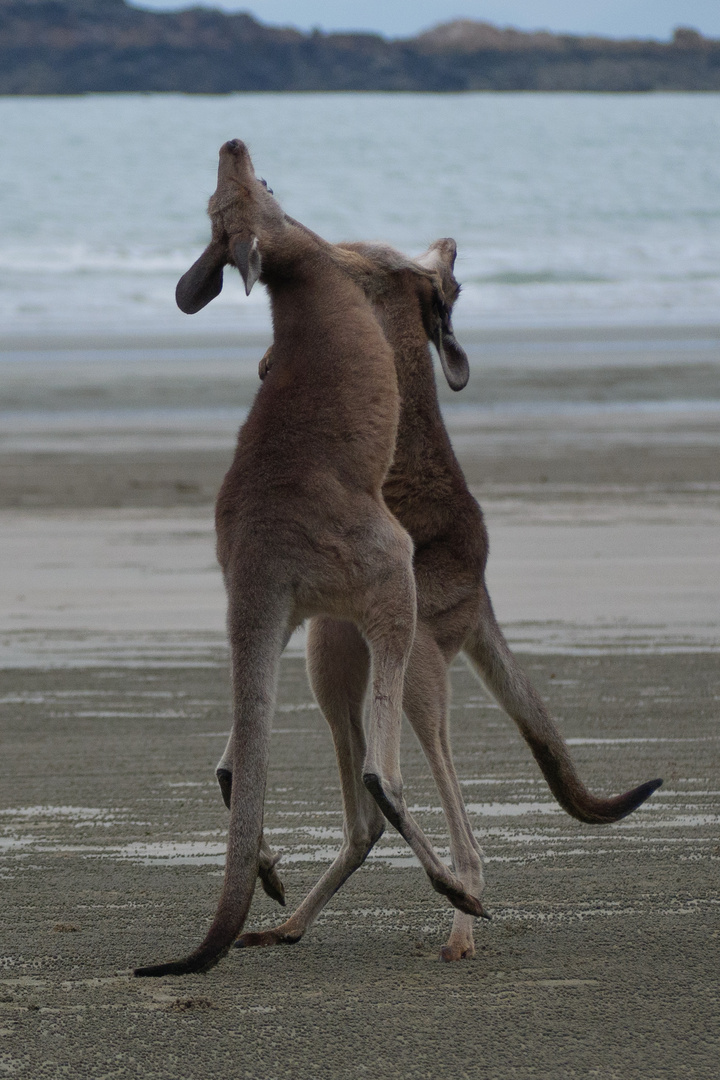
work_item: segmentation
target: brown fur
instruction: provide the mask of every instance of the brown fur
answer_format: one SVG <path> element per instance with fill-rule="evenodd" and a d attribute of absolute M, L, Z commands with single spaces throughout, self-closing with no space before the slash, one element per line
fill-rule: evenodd
<path fill-rule="evenodd" d="M 446 355 L 459 348 L 452 335 L 450 312 L 459 290 L 453 274 L 455 244 L 445 239 L 436 243 L 414 269 L 403 256 L 363 245 L 349 245 L 352 253 L 365 255 L 373 264 L 372 276 L 350 259 L 346 266 L 373 299 L 376 313 L 394 353 L 402 404 L 394 460 L 382 490 L 386 503 L 413 539 L 418 612 L 417 629 L 405 679 L 403 706 L 425 752 L 436 782 L 449 828 L 453 866 L 470 893 L 481 897 L 483 885 L 481 854 L 467 816 L 450 752 L 448 669 L 454 657 L 462 650 L 503 708 L 517 723 L 556 798 L 569 814 L 587 823 L 612 823 L 637 808 L 659 784 L 657 780 L 611 800 L 591 796 L 578 776 L 562 738 L 539 697 L 514 658 L 495 619 L 484 579 L 488 542 L 481 510 L 469 491 L 440 416 L 428 340 L 438 339 Z M 282 925 L 262 933 L 245 933 L 237 943 L 245 947 L 298 941 L 336 890 L 364 860 L 380 833 L 382 822 L 360 779 L 364 755 L 363 708 L 370 672 L 370 656 L 356 627 L 327 617 L 311 621 L 308 644 L 308 667 L 313 689 L 333 732 L 340 769 L 345 816 L 344 840 L 340 854 L 296 912 Z M 440 955 L 448 961 L 475 955 L 471 916 L 456 911 L 451 936 Z M 261 378 L 274 367 L 274 349 L 260 361 Z M 435 285 L 421 272 L 429 266 L 440 279 Z M 438 306 L 438 286 L 443 302 Z"/>
<path fill-rule="evenodd" d="M 233 681 L 232 784 L 228 848 L 223 889 L 214 921 L 199 948 L 182 960 L 136 969 L 136 975 L 180 974 L 208 969 L 226 953 L 244 925 L 259 869 L 268 750 L 280 656 L 290 632 L 306 618 L 323 614 L 354 624 L 368 643 L 373 667 L 368 743 L 362 766 L 363 782 L 418 855 L 435 888 L 468 913 L 481 914 L 482 906 L 441 861 L 405 807 L 399 761 L 403 677 L 415 630 L 415 595 L 410 538 L 386 508 L 381 489 L 393 457 L 400 411 L 394 357 L 362 289 L 338 263 L 331 246 L 286 216 L 263 184 L 256 179 L 246 145 L 235 139 L 221 147 L 217 189 L 209 204 L 213 236 L 206 250 L 178 283 L 177 304 L 189 314 L 202 308 L 220 292 L 225 264 L 238 267 L 248 292 L 259 278 L 268 288 L 273 312 L 274 360 L 272 375 L 263 382 L 243 429 L 216 505 L 217 552 L 226 584 Z"/>

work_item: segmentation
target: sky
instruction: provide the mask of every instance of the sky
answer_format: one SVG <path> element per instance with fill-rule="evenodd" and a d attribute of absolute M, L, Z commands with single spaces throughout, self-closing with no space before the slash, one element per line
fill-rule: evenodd
<path fill-rule="evenodd" d="M 371 30 L 390 36 L 409 36 L 439 23 L 462 17 L 528 30 L 544 29 L 581 34 L 593 33 L 611 37 L 632 37 L 669 39 L 675 26 L 690 26 L 709 37 L 720 37 L 720 0 L 452 0 L 448 3 L 440 0 L 132 0 L 134 6 L 158 10 L 174 10 L 201 5 L 231 11 L 247 11 L 263 22 L 278 25 L 291 25 L 307 31 L 315 27 L 325 30 Z"/>

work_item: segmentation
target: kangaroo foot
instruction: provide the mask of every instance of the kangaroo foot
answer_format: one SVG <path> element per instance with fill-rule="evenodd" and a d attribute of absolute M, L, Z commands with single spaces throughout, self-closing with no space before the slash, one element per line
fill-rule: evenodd
<path fill-rule="evenodd" d="M 273 929 L 265 931 L 244 933 L 234 943 L 235 948 L 267 947 L 284 944 L 288 945 L 297 943 L 302 938 L 302 932 L 295 930 L 286 929 L 283 924 Z"/>
<path fill-rule="evenodd" d="M 467 959 L 471 959 L 475 957 L 475 946 L 472 936 L 455 938 L 452 934 L 447 943 L 441 948 L 439 956 L 442 961 L 447 962 L 452 962 Z"/>
<path fill-rule="evenodd" d="M 274 866 L 280 857 L 278 856 L 268 865 L 263 863 L 262 857 L 258 871 L 262 887 L 267 896 L 274 900 L 283 907 L 286 903 L 285 892 L 283 883 Z"/>
<path fill-rule="evenodd" d="M 451 946 L 446 944 L 441 948 L 439 956 L 443 962 L 453 962 L 455 961 L 474 958 L 475 954 L 475 950 L 474 945 L 469 948 L 463 949 L 458 946 Z"/>
<path fill-rule="evenodd" d="M 484 918 L 489 921 L 492 917 L 486 910 L 479 899 L 466 891 L 458 881 L 451 875 L 434 876 L 429 874 L 430 880 L 433 887 L 438 893 L 445 896 L 456 909 L 476 917 Z"/>
<path fill-rule="evenodd" d="M 388 784 L 384 784 L 379 775 L 368 772 L 363 774 L 363 783 L 373 796 L 385 816 L 403 837 L 417 856 L 430 879 L 433 888 L 440 894 L 445 896 L 456 909 L 476 917 L 490 918 L 479 899 L 468 893 L 460 881 L 438 857 L 427 838 L 409 813 L 402 796 L 392 790 Z"/>
<path fill-rule="evenodd" d="M 232 772 L 224 768 L 217 768 L 216 775 L 221 791 L 222 797 L 227 809 L 230 809 L 232 782 Z"/>

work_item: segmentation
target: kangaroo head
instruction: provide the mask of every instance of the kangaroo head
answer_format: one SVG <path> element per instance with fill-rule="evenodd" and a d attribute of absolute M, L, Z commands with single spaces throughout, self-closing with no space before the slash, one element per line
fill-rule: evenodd
<path fill-rule="evenodd" d="M 447 382 L 453 390 L 458 391 L 465 387 L 469 378 L 469 362 L 466 354 L 455 338 L 451 318 L 453 308 L 461 288 L 454 275 L 454 268 L 457 252 L 455 241 L 450 238 L 443 238 L 434 242 L 424 254 L 415 260 L 419 265 L 435 273 L 432 294 L 422 306 L 424 323 L 429 338 L 437 350 Z"/>
<path fill-rule="evenodd" d="M 204 252 L 179 281 L 176 290 L 176 302 L 182 311 L 191 315 L 203 308 L 221 292 L 225 265 L 235 265 L 242 276 L 247 296 L 261 275 L 266 263 L 271 264 L 278 247 L 288 229 L 288 223 L 282 210 L 264 181 L 256 177 L 248 149 L 240 139 L 233 139 L 223 145 L 219 153 L 217 189 L 209 200 L 208 211 L 212 225 L 212 238 Z"/>
<path fill-rule="evenodd" d="M 469 378 L 469 364 L 467 356 L 455 338 L 451 320 L 452 310 L 460 291 L 460 286 L 454 275 L 454 267 L 457 251 L 455 240 L 443 238 L 434 242 L 426 252 L 418 258 L 411 259 L 387 245 L 358 242 L 335 245 L 333 257 L 364 290 L 371 302 L 392 287 L 393 276 L 398 273 L 411 276 L 420 307 L 425 333 L 437 350 L 447 382 L 453 390 L 458 391 L 464 388 Z"/>

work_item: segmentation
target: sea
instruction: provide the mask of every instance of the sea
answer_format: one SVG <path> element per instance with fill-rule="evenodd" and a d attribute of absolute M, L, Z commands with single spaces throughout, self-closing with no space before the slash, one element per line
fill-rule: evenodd
<path fill-rule="evenodd" d="M 0 98 L 0 537 L 4 582 L 0 579 L 0 665 L 86 663 L 91 648 L 104 664 L 124 655 L 202 656 L 210 626 L 213 650 L 223 642 L 223 593 L 213 554 L 210 502 L 258 385 L 257 364 L 272 336 L 267 296 L 260 286 L 246 299 L 238 274 L 228 270 L 222 295 L 193 317 L 177 311 L 174 285 L 210 239 L 206 203 L 215 186 L 218 147 L 230 137 L 247 141 L 256 167 L 289 213 L 328 239 L 380 240 L 417 255 L 438 237 L 453 236 L 458 244 L 457 276 L 464 286 L 454 312 L 455 331 L 470 357 L 471 381 L 460 395 L 437 382 L 448 430 L 487 516 L 494 552 L 487 581 L 511 641 L 525 649 L 605 648 L 609 641 L 646 648 L 717 645 L 717 536 L 720 446 L 720 94 L 621 95 L 513 94 L 449 95 L 376 94 L 92 95 L 78 97 Z M 116 467 L 130 485 L 132 510 L 120 510 L 103 484 Z M 177 453 L 197 467 L 198 484 L 171 470 Z"/>
<path fill-rule="evenodd" d="M 269 309 L 262 288 L 246 299 L 234 275 L 216 302 L 190 320 L 175 309 L 173 287 L 209 239 L 206 201 L 214 188 L 218 148 L 227 138 L 240 137 L 248 143 L 256 166 L 288 212 L 331 241 L 358 239 L 384 240 L 414 255 L 439 236 L 453 236 L 458 245 L 457 277 L 464 283 L 455 323 L 463 328 L 712 324 L 720 321 L 720 95 L 712 94 L 242 94 L 210 96 L 116 94 L 0 99 L 0 339 L 66 336 L 256 333 L 269 329 Z"/>

